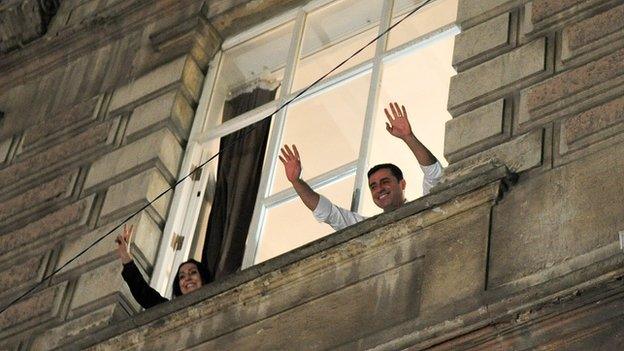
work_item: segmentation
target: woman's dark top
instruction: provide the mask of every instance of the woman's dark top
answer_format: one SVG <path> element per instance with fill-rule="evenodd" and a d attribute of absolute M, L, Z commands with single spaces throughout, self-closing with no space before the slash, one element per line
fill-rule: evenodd
<path fill-rule="evenodd" d="M 145 281 L 139 270 L 133 260 L 128 263 L 123 265 L 122 276 L 129 288 L 134 298 L 143 308 L 147 309 L 164 302 L 170 301 L 163 297 Z"/>

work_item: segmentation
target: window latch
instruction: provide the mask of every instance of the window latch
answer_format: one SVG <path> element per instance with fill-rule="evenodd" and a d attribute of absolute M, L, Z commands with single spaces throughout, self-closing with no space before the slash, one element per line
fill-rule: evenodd
<path fill-rule="evenodd" d="M 183 248 L 182 247 L 184 241 L 184 237 L 178 234 L 175 234 L 172 239 L 171 246 L 174 251 L 179 251 Z"/>

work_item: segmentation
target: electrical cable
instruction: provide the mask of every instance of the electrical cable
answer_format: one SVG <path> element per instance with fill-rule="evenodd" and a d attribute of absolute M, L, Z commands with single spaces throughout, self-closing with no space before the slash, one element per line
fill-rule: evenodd
<path fill-rule="evenodd" d="M 40 287 L 51 278 L 100 242 L 147 208 L 152 204 L 170 191 L 175 189 L 179 184 L 190 177 L 197 171 L 213 160 L 223 151 L 231 147 L 239 140 L 245 137 L 258 127 L 251 125 L 249 129 L 236 138 L 230 143 L 222 147 L 220 151 L 195 168 L 189 173 L 177 181 L 171 186 L 162 192 L 149 202 L 133 213 L 112 229 L 82 250 L 58 268 L 46 276 L 43 277 L 42 280 L 13 300 L 0 310 L 1 314 L 25 297 Z M 282 104 L 275 111 L 259 120 L 258 122 L 271 117 L 279 112 L 304 94 L 317 84 L 341 67 L 368 47 L 379 40 L 382 37 L 387 34 L 398 25 L 432 1 L 433 0 L 427 0 L 416 7 L 395 23 L 391 25 L 385 30 L 367 43 L 325 74 L 306 87 L 293 97 Z"/>

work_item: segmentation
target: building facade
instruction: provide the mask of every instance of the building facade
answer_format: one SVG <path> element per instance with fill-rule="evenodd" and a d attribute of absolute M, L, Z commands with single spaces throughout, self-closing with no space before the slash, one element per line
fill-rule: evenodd
<path fill-rule="evenodd" d="M 319 188 L 346 182 L 345 205 L 366 212 L 365 168 L 375 160 L 375 126 L 393 65 L 406 77 L 418 54 L 445 42 L 453 48 L 449 62 L 417 73 L 420 77 L 434 71 L 451 78 L 445 91 L 443 156 L 448 163 L 442 181 L 429 195 L 415 199 L 394 212 L 378 215 L 338 232 L 309 237 L 261 257 L 272 210 L 294 201 L 294 193 L 278 185 L 277 148 L 288 139 L 288 107 L 273 117 L 251 223 L 243 269 L 197 291 L 142 312 L 121 278 L 113 232 L 85 252 L 80 252 L 127 219 L 137 229 L 130 250 L 137 264 L 165 296 L 177 263 L 197 253 L 208 207 L 214 163 L 150 203 L 216 152 L 215 141 L 257 122 L 291 99 L 334 64 L 314 55 L 361 47 L 423 2 L 382 0 L 369 2 L 322 0 L 111 1 L 103 0 L 32 1 L 11 0 L 0 3 L 0 300 L 0 350 L 90 349 L 95 350 L 311 349 L 556 350 L 617 350 L 623 342 L 624 254 L 620 237 L 624 235 L 624 4 L 619 0 L 434 0 L 413 17 L 428 26 L 380 37 L 365 54 L 292 103 L 294 107 L 365 80 L 359 99 L 352 90 L 338 92 L 363 118 L 351 155 L 327 157 L 328 167 L 309 176 Z M 246 91 L 249 82 L 276 91 L 274 96 L 223 121 L 214 120 L 233 91 Z M 294 236 L 309 229 L 277 223 Z M 251 59 L 245 57 L 244 43 L 252 43 Z M 240 65 L 227 68 L 231 58 L 242 58 Z M 313 31 L 331 36 L 305 37 Z M 278 29 L 289 28 L 285 40 Z"/>

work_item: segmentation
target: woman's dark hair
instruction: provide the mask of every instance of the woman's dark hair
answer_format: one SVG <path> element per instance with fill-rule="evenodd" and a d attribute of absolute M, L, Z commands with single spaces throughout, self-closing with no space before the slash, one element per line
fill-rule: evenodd
<path fill-rule="evenodd" d="M 209 283 L 213 281 L 213 278 L 209 271 L 199 262 L 193 259 L 190 259 L 180 264 L 176 273 L 175 279 L 174 279 L 172 292 L 174 297 L 181 296 L 182 294 L 180 286 L 180 281 L 178 277 L 180 269 L 184 264 L 191 263 L 195 265 L 200 275 L 202 282 L 202 286 Z"/>

